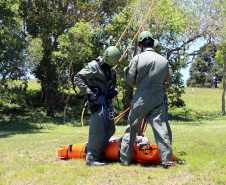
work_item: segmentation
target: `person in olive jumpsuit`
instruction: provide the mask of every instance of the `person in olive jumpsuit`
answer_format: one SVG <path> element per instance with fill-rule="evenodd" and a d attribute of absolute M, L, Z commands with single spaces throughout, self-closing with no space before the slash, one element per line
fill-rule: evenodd
<path fill-rule="evenodd" d="M 153 51 L 154 44 L 154 40 L 151 33 L 147 31 L 139 33 L 138 40 L 139 46 L 143 52 L 134 57 L 125 71 L 126 73 L 126 81 L 136 87 L 136 89 L 128 118 L 128 122 L 126 130 L 122 140 L 120 155 L 121 165 L 127 166 L 131 164 L 131 159 L 133 151 L 133 148 L 138 128 L 140 126 L 142 119 L 146 117 L 151 125 L 153 130 L 154 136 L 159 149 L 159 153 L 161 162 L 163 167 L 166 168 L 174 164 L 172 160 L 172 148 L 169 134 L 165 112 L 164 96 L 163 89 L 163 82 L 169 82 L 171 77 L 170 68 L 168 61 L 163 57 L 155 52 Z"/>
<path fill-rule="evenodd" d="M 105 51 L 103 57 L 99 57 L 92 61 L 75 76 L 74 81 L 77 86 L 87 97 L 89 106 L 91 111 L 89 132 L 89 136 L 87 148 L 86 163 L 88 165 L 98 165 L 98 166 L 107 164 L 102 161 L 103 159 L 105 150 L 108 144 L 109 139 L 113 136 L 115 132 L 115 128 L 114 119 L 108 114 L 112 114 L 113 108 L 111 105 L 111 100 L 116 96 L 118 92 L 116 82 L 116 72 L 113 66 L 118 61 L 120 57 L 120 53 L 118 49 L 113 46 L 109 46 Z"/>

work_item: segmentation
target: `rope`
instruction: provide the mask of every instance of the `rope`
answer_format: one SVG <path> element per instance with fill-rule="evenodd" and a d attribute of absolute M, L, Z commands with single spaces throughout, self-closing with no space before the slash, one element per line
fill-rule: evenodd
<path fill-rule="evenodd" d="M 83 129 L 87 136 L 88 137 L 89 136 L 86 131 L 84 127 L 83 120 L 84 111 L 85 111 L 87 104 L 87 102 L 86 102 L 83 109 L 81 119 Z"/>
<path fill-rule="evenodd" d="M 153 0 L 151 5 L 145 18 L 143 22 L 139 28 L 136 34 L 133 39 L 129 45 L 126 50 L 121 57 L 118 62 L 114 67 L 115 68 L 117 68 L 118 65 L 121 61 L 124 56 L 128 50 L 129 48 L 132 44 L 139 33 L 145 22 L 151 10 L 154 3 L 154 0 Z"/>
<path fill-rule="evenodd" d="M 135 15 L 137 11 L 140 4 L 141 0 L 140 0 L 133 15 L 132 16 L 127 26 L 119 39 L 116 44 L 115 47 L 117 47 L 117 46 L 121 40 L 129 26 Z"/>
<path fill-rule="evenodd" d="M 118 118 L 129 111 L 131 107 L 128 108 L 122 113 L 113 119 L 117 119 Z"/>
<path fill-rule="evenodd" d="M 131 107 L 128 108 L 121 114 L 114 119 L 117 119 L 119 116 L 120 118 L 115 122 L 115 126 L 119 122 L 119 120 L 121 120 L 124 116 L 130 110 Z M 121 116 L 121 117 L 120 116 Z"/>
<path fill-rule="evenodd" d="M 144 123 L 145 119 L 146 118 L 143 118 L 142 123 L 140 129 L 140 134 L 143 136 L 145 132 L 147 127 L 148 121 L 145 122 L 147 123 Z M 145 126 L 145 127 L 144 128 L 144 126 Z"/>

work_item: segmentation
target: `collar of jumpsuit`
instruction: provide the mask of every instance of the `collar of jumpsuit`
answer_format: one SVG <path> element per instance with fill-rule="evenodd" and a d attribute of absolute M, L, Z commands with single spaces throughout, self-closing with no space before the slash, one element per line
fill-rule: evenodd
<path fill-rule="evenodd" d="M 149 47 L 148 47 L 143 50 L 145 51 L 154 51 L 153 48 Z"/>

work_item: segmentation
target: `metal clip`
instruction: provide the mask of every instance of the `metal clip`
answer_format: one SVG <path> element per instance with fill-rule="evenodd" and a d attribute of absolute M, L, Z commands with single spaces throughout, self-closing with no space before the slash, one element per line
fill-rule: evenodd
<path fill-rule="evenodd" d="M 109 120 L 114 120 L 114 112 L 118 112 L 117 111 L 113 106 L 113 111 L 111 112 L 109 112 Z"/>

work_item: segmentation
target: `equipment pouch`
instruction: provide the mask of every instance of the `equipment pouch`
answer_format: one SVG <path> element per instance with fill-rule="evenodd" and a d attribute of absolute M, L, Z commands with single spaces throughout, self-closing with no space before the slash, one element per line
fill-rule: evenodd
<path fill-rule="evenodd" d="M 109 89 L 107 92 L 106 96 L 105 96 L 107 100 L 110 100 L 114 98 L 118 93 L 119 92 L 114 89 Z"/>
<path fill-rule="evenodd" d="M 95 94 L 92 92 L 91 92 L 87 94 L 87 98 L 89 103 L 91 104 L 95 103 L 96 98 L 96 94 Z"/>
<path fill-rule="evenodd" d="M 101 108 L 101 104 L 93 104 L 93 105 L 89 107 L 92 114 Z"/>

